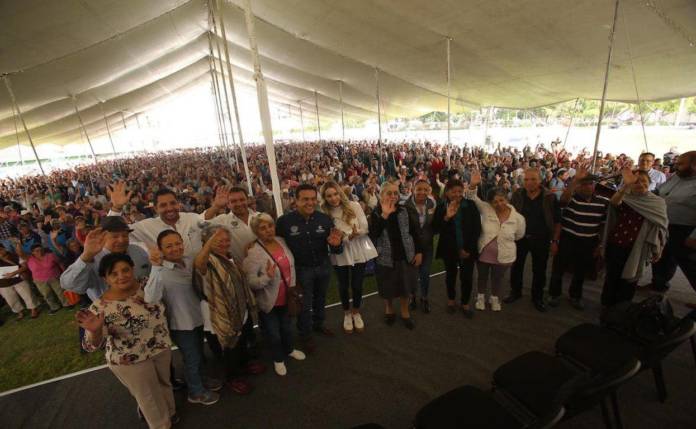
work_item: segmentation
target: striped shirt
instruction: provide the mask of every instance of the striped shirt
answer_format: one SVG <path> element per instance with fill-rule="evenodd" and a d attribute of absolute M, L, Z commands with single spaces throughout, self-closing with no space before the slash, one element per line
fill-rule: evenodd
<path fill-rule="evenodd" d="M 561 223 L 562 230 L 579 237 L 597 237 L 600 233 L 601 229 L 606 217 L 609 200 L 610 199 L 594 194 L 589 201 L 586 201 L 575 194 L 566 207 L 563 209 Z"/>

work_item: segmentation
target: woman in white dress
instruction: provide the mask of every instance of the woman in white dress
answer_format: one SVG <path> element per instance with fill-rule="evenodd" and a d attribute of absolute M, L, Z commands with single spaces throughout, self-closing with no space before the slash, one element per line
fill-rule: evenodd
<path fill-rule="evenodd" d="M 354 331 L 364 332 L 365 325 L 360 313 L 360 308 L 362 300 L 362 288 L 366 262 L 378 256 L 375 247 L 368 236 L 369 229 L 367 219 L 359 203 L 349 200 L 338 184 L 334 182 L 327 182 L 321 187 L 322 211 L 332 217 L 336 228 L 343 233 L 343 252 L 339 254 L 330 254 L 331 262 L 336 271 L 339 285 L 339 291 L 344 312 L 343 330 L 349 334 Z M 352 292 L 352 307 L 351 309 L 350 292 Z"/>

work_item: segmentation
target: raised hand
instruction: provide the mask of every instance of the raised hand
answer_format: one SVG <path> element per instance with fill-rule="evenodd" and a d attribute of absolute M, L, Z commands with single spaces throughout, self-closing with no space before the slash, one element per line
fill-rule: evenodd
<path fill-rule="evenodd" d="M 267 261 L 266 269 L 266 273 L 269 278 L 273 278 L 275 275 L 275 264 L 270 260 Z"/>
<path fill-rule="evenodd" d="M 332 228 L 330 233 L 327 239 L 327 241 L 329 245 L 335 247 L 339 246 L 342 240 L 342 232 L 335 228 Z"/>
<path fill-rule="evenodd" d="M 128 203 L 132 194 L 132 191 L 127 191 L 125 181 L 119 181 L 109 186 L 107 190 L 107 194 L 110 198 L 113 210 L 119 212 L 121 211 L 124 205 Z"/>
<path fill-rule="evenodd" d="M 476 187 L 481 183 L 482 179 L 482 178 L 481 174 L 479 170 L 473 170 L 471 173 L 470 183 L 469 185 L 472 189 Z"/>
<path fill-rule="evenodd" d="M 638 176 L 634 174 L 630 167 L 627 166 L 623 168 L 621 172 L 624 186 L 625 185 L 630 185 L 634 184 L 637 180 Z"/>
<path fill-rule="evenodd" d="M 97 315 L 92 312 L 88 310 L 82 310 L 77 312 L 75 317 L 79 325 L 84 329 L 92 333 L 100 332 L 104 324 L 104 315 L 105 314 L 101 313 Z"/>
<path fill-rule="evenodd" d="M 86 262 L 91 262 L 94 258 L 103 248 L 105 241 L 105 231 L 101 228 L 95 228 L 94 230 L 90 231 L 87 235 L 85 239 L 83 254 L 82 253 L 81 259 Z"/>
<path fill-rule="evenodd" d="M 218 211 L 223 210 L 227 207 L 229 196 L 229 189 L 225 186 L 219 186 L 216 191 L 216 193 L 212 204 Z"/>
<path fill-rule="evenodd" d="M 210 247 L 217 247 L 226 234 L 226 231 L 222 229 L 217 229 L 209 239 L 206 245 Z"/>
<path fill-rule="evenodd" d="M 150 263 L 154 266 L 161 266 L 163 261 L 163 256 L 160 250 L 156 247 L 152 246 L 148 246 L 149 251 L 148 251 Z"/>
<path fill-rule="evenodd" d="M 356 224 L 352 226 L 352 231 L 348 238 L 351 240 L 359 235 Z"/>
<path fill-rule="evenodd" d="M 389 201 L 385 201 L 384 199 L 380 202 L 381 208 L 381 214 L 384 219 L 387 219 L 390 215 L 396 211 L 396 206 L 395 202 Z"/>

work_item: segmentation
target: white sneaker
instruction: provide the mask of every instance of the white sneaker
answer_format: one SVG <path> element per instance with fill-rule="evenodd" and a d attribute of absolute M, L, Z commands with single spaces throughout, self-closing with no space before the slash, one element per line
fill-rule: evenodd
<path fill-rule="evenodd" d="M 355 313 L 352 315 L 353 323 L 354 327 L 357 332 L 363 332 L 365 328 L 365 325 L 360 313 Z"/>
<path fill-rule="evenodd" d="M 295 349 L 288 355 L 294 359 L 300 361 L 307 359 L 305 353 L 299 350 Z"/>
<path fill-rule="evenodd" d="M 345 333 L 348 334 L 352 334 L 354 326 L 353 325 L 353 319 L 350 313 L 345 313 L 344 316 L 343 328 Z"/>
<path fill-rule="evenodd" d="M 286 366 L 284 362 L 274 362 L 274 367 L 275 371 L 279 376 L 283 376 L 287 375 L 287 370 Z"/>
<path fill-rule="evenodd" d="M 501 311 L 501 306 L 499 298 L 496 296 L 491 296 L 489 302 L 491 306 L 492 311 L 497 312 L 497 311 Z"/>
<path fill-rule="evenodd" d="M 477 297 L 475 305 L 476 310 L 480 310 L 481 311 L 485 310 L 485 298 L 484 294 L 478 294 Z"/>

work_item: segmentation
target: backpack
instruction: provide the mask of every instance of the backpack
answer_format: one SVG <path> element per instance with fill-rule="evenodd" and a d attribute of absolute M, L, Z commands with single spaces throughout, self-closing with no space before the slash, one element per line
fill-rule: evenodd
<path fill-rule="evenodd" d="M 635 304 L 630 302 L 619 304 L 609 309 L 602 317 L 602 325 L 638 342 L 647 345 L 656 343 L 667 337 L 677 329 L 680 319 L 675 317 L 672 306 L 668 299 L 660 295 L 653 295 Z"/>

